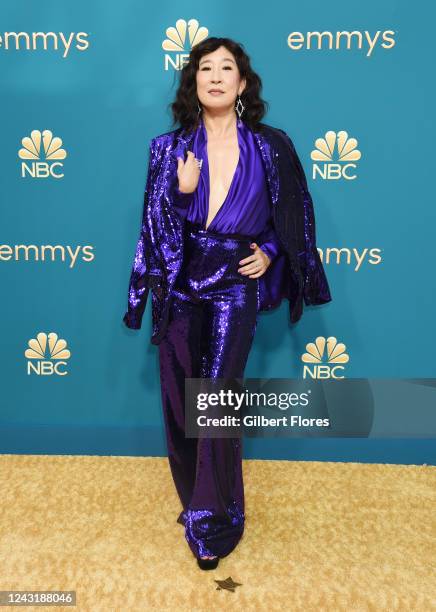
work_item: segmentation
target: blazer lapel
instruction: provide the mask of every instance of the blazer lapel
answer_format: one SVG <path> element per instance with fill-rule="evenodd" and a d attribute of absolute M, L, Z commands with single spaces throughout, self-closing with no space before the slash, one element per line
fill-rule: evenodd
<path fill-rule="evenodd" d="M 196 131 L 192 131 L 190 134 L 186 129 L 179 128 L 178 133 L 176 131 L 176 141 L 175 146 L 172 152 L 173 156 L 176 158 L 179 156 L 184 159 L 185 152 L 189 147 Z"/>
<path fill-rule="evenodd" d="M 279 195 L 279 176 L 278 167 L 276 159 L 277 153 L 274 148 L 265 135 L 259 132 L 253 132 L 256 141 L 261 154 L 269 188 L 272 205 L 275 207 L 278 201 Z"/>

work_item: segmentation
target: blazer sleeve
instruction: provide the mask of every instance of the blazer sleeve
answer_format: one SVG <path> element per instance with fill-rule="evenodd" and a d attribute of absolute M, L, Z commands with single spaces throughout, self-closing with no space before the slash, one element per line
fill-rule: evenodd
<path fill-rule="evenodd" d="M 169 179 L 169 189 L 171 197 L 172 207 L 183 221 L 187 218 L 190 206 L 193 200 L 195 191 L 189 193 L 181 192 L 179 188 L 177 172 L 177 165 L 174 172 L 171 175 Z"/>
<path fill-rule="evenodd" d="M 132 329 L 140 329 L 143 315 L 146 306 L 149 290 L 148 281 L 147 258 L 147 250 L 149 246 L 147 218 L 149 202 L 154 180 L 154 176 L 159 154 L 155 143 L 155 139 L 152 139 L 149 148 L 149 158 L 146 185 L 144 194 L 142 220 L 131 271 L 128 292 L 128 298 L 127 309 L 124 315 L 123 320 L 126 326 Z"/>
<path fill-rule="evenodd" d="M 179 189 L 177 176 L 176 176 L 173 183 L 172 188 L 172 204 L 177 213 L 182 219 L 186 219 L 188 214 L 190 205 L 193 199 L 194 192 L 189 193 L 181 192 Z"/>
<path fill-rule="evenodd" d="M 292 165 L 299 188 L 301 196 L 298 200 L 297 205 L 301 206 L 302 210 L 297 212 L 303 220 L 303 225 L 301 228 L 301 234 L 299 242 L 300 248 L 298 255 L 299 266 L 304 280 L 303 291 L 304 300 L 306 305 L 317 305 L 326 303 L 332 300 L 328 283 L 324 269 L 316 244 L 316 230 L 314 210 L 312 198 L 308 188 L 306 176 L 298 155 L 291 139 L 287 133 L 281 130 L 286 137 L 290 150 Z"/>
<path fill-rule="evenodd" d="M 257 238 L 256 240 L 259 246 L 268 256 L 271 262 L 272 263 L 276 258 L 281 251 L 282 251 L 280 243 L 274 230 L 271 220 L 269 220 L 266 227 Z"/>

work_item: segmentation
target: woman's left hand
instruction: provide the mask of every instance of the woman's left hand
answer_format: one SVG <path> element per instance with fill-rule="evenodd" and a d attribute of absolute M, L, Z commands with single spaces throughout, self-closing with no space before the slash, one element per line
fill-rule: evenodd
<path fill-rule="evenodd" d="M 250 248 L 254 249 L 254 253 L 246 258 L 239 261 L 239 263 L 244 265 L 237 270 L 242 274 L 250 277 L 248 278 L 258 278 L 264 274 L 271 263 L 270 259 L 262 249 L 255 243 L 251 243 Z"/>

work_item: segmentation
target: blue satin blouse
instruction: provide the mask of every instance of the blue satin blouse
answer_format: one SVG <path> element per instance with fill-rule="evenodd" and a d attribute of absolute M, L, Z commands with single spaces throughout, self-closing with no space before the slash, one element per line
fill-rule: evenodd
<path fill-rule="evenodd" d="M 272 262 L 278 254 L 282 250 L 273 227 L 271 215 L 271 206 L 262 159 L 252 132 L 241 119 L 237 117 L 237 131 L 240 153 L 238 163 L 227 196 L 207 228 L 217 233 L 238 233 L 256 236 L 255 241 L 269 257 Z M 205 229 L 208 213 L 210 182 L 207 148 L 207 132 L 202 117 L 192 142 L 191 149 L 197 159 L 203 159 L 199 182 L 193 194 L 181 193 L 176 185 L 174 206 L 181 216 Z"/>

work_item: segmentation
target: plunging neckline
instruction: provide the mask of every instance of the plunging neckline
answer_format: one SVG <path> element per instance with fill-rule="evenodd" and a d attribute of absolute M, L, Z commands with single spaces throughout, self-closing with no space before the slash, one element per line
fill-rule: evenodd
<path fill-rule="evenodd" d="M 205 139 L 205 146 L 206 158 L 208 187 L 207 192 L 207 204 L 206 217 L 204 227 L 205 231 L 210 227 L 227 201 L 237 174 L 241 160 L 241 152 L 240 131 L 239 118 L 237 118 L 237 136 L 239 151 L 238 155 L 238 159 L 232 178 L 229 188 L 226 195 L 224 199 L 218 208 L 214 216 L 211 220 L 208 226 L 206 226 L 210 208 L 210 169 L 209 165 L 208 142 L 208 137 L 206 128 L 202 119 L 202 127 L 204 131 Z"/>

